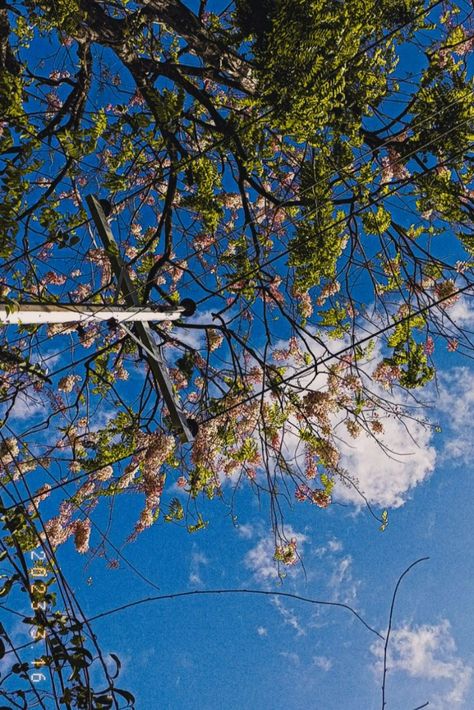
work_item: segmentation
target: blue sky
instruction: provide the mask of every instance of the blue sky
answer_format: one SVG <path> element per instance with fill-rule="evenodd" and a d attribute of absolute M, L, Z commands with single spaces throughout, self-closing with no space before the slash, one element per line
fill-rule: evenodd
<path fill-rule="evenodd" d="M 257 498 L 245 485 L 237 494 L 232 508 L 215 503 L 202 505 L 209 527 L 190 536 L 184 528 L 160 522 L 127 547 L 121 544 L 138 517 L 142 501 L 130 496 L 115 500 L 110 540 L 122 551 L 118 569 L 110 569 L 100 556 L 89 559 L 78 556 L 70 540 L 56 552 L 63 571 L 88 617 L 149 596 L 196 590 L 247 589 L 282 592 L 351 605 L 375 630 L 385 634 L 393 589 L 402 571 L 421 556 L 431 558 L 417 565 L 404 580 L 395 604 L 386 691 L 386 709 L 414 709 L 429 701 L 431 710 L 474 708 L 474 631 L 473 567 L 471 521 L 474 396 L 471 389 L 473 362 L 457 353 L 447 353 L 443 343 L 436 341 L 435 359 L 439 366 L 439 380 L 422 393 L 428 419 L 441 427 L 440 433 L 412 422 L 407 431 L 395 420 L 386 420 L 386 438 L 395 452 L 389 457 L 363 435 L 344 449 L 344 465 L 355 475 L 377 514 L 386 506 L 389 510 L 389 524 L 384 533 L 352 489 L 338 487 L 334 505 L 327 510 L 296 502 L 282 503 L 287 537 L 296 536 L 302 561 L 280 578 L 273 559 L 274 548 L 267 500 Z M 92 623 L 104 653 L 116 653 L 123 663 L 118 685 L 135 693 L 138 709 L 169 708 L 173 710 L 266 709 L 369 710 L 382 708 L 381 691 L 382 676 L 380 639 L 343 608 L 324 607 L 277 597 L 239 594 L 191 597 L 149 602 Z M 41 418 L 41 408 L 20 397 L 11 421 L 20 431 Z M 470 331 L 474 330 L 474 307 L 466 295 L 449 311 L 454 321 Z M 66 363 L 55 344 L 46 345 L 50 368 Z M 94 518 L 99 530 L 109 529 L 106 509 Z M 421 68 L 421 55 L 403 55 L 415 72 Z M 54 514 L 57 495 L 41 509 Z M 132 388 L 142 377 L 137 372 L 123 388 Z M 452 248 L 449 258 L 453 263 L 461 255 Z M 60 253 L 53 266 L 61 271 Z M 39 434 L 31 444 L 45 443 Z M 66 273 L 71 265 L 63 261 L 62 267 Z M 447 256 L 444 241 L 439 248 Z M 195 319 L 207 318 L 201 311 Z"/>
<path fill-rule="evenodd" d="M 474 700 L 471 679 L 474 662 L 472 642 L 474 604 L 470 588 L 474 565 L 471 542 L 470 511 L 473 489 L 470 465 L 473 447 L 469 424 L 474 414 L 474 398 L 469 386 L 472 370 L 469 362 L 455 353 L 440 357 L 439 398 L 428 416 L 442 427 L 441 433 L 430 432 L 416 452 L 411 444 L 402 450 L 415 452 L 399 465 L 379 451 L 357 444 L 367 458 L 356 474 L 372 470 L 372 478 L 363 487 L 379 510 L 389 495 L 407 500 L 390 511 L 389 525 L 383 534 L 365 508 L 344 491 L 339 503 L 326 510 L 296 502 L 284 509 L 287 537 L 297 536 L 302 565 L 284 569 L 286 578 L 277 578 L 267 505 L 245 487 L 236 498 L 233 522 L 228 510 L 216 504 L 209 508 L 210 527 L 193 535 L 174 525 L 158 524 L 122 550 L 123 554 L 159 591 L 143 581 L 122 559 L 119 569 L 109 570 L 101 557 L 84 564 L 69 542 L 57 550 L 62 569 L 88 617 L 141 598 L 184 591 L 241 588 L 287 592 L 321 600 L 344 602 L 356 609 L 371 627 L 385 634 L 392 591 L 401 572 L 419 557 L 430 556 L 411 571 L 401 586 L 395 607 L 386 694 L 387 708 L 415 708 L 427 701 L 435 708 L 471 708 Z M 291 708 L 352 709 L 381 707 L 380 642 L 345 609 L 318 607 L 293 600 L 239 595 L 221 597 L 217 595 L 151 602 L 92 623 L 104 652 L 117 653 L 123 664 L 119 685 L 135 693 L 138 708 Z M 115 527 L 110 539 L 119 547 L 135 520 L 141 502 L 119 497 L 114 508 Z M 473 311 L 465 299 L 454 306 L 459 322 L 474 325 Z M 423 394 L 426 401 L 434 399 L 433 388 Z M 26 412 L 17 412 L 18 425 L 25 421 Z M 105 527 L 106 518 L 97 516 L 98 527 Z M 377 480 L 386 481 L 383 490 Z"/>

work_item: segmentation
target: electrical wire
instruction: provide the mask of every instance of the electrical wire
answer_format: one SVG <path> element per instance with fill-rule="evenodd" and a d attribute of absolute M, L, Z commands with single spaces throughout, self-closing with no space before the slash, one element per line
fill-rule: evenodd
<path fill-rule="evenodd" d="M 289 376 L 280 378 L 274 385 L 268 386 L 238 402 L 231 405 L 222 412 L 213 415 L 199 422 L 200 426 L 204 425 L 215 419 L 225 415 L 239 407 L 261 396 L 267 392 L 274 390 L 276 385 L 280 386 L 289 382 L 297 378 L 314 371 L 317 373 L 318 366 L 322 365 L 347 353 L 377 337 L 397 326 L 404 323 L 417 316 L 429 311 L 433 308 L 454 297 L 462 294 L 474 286 L 474 282 L 470 282 L 464 286 L 453 291 L 448 295 L 437 299 L 431 303 L 421 307 L 413 311 L 408 315 L 401 318 L 381 328 L 341 349 L 296 372 Z"/>
<path fill-rule="evenodd" d="M 443 0 L 435 0 L 435 2 L 425 8 L 409 20 L 403 23 L 384 35 L 381 39 L 374 42 L 356 53 L 351 59 L 352 62 L 378 46 L 403 29 L 430 12 L 443 2 Z M 134 198 L 153 185 L 154 180 L 149 181 L 151 182 L 146 183 L 130 195 L 126 196 L 117 202 L 115 206 L 119 206 L 125 202 Z M 250 120 L 241 130 L 248 130 L 261 120 L 267 117 L 276 110 L 271 108 L 261 115 Z M 193 162 L 201 158 L 202 153 L 198 154 L 181 163 L 180 168 L 182 170 L 189 166 Z M 206 148 L 206 153 L 224 144 L 227 139 L 225 136 Z M 65 230 L 64 234 L 68 234 L 72 230 L 91 223 L 92 219 L 90 218 L 68 230 Z M 333 78 L 341 67 L 337 66 L 324 81 L 323 86 Z M 23 257 L 17 257 L 6 264 L 13 263 Z M 171 176 L 171 170 L 165 178 Z M 46 240 L 43 245 L 47 244 L 50 240 Z"/>
<path fill-rule="evenodd" d="M 329 227 L 323 229 L 318 233 L 323 234 L 333 228 L 347 223 L 352 218 L 359 215 L 363 211 L 396 193 L 403 187 L 412 183 L 414 175 L 400 181 L 390 192 L 374 198 L 367 204 L 362 206 L 340 219 L 332 223 Z M 196 302 L 196 306 L 200 305 L 211 298 L 228 289 L 231 285 L 235 284 L 259 271 L 294 250 L 290 243 L 283 251 L 234 279 L 215 291 L 211 294 L 204 297 Z M 448 135 L 462 126 L 472 122 L 472 117 L 452 127 L 446 132 L 425 144 L 422 148 L 412 152 L 412 154 L 416 154 L 422 149 L 427 147 L 436 141 Z M 422 173 L 417 173 L 415 177 L 432 172 L 450 162 L 449 158 L 434 166 L 426 168 Z M 304 217 L 309 216 L 320 208 L 317 207 L 312 210 L 308 210 Z M 474 143 L 470 143 L 469 149 L 473 147 Z M 464 154 L 465 150 L 460 153 Z M 401 161 L 394 161 L 394 163 Z"/>

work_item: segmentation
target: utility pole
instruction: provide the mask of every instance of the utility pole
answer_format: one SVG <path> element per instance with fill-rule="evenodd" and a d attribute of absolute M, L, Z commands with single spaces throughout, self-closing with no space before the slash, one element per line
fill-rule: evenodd
<path fill-rule="evenodd" d="M 0 304 L 0 324 L 17 324 L 21 325 L 36 324 L 78 322 L 82 323 L 97 320 L 106 322 L 112 320 L 125 324 L 138 321 L 145 322 L 172 320 L 177 320 L 186 314 L 186 306 L 154 306 L 147 308 L 129 308 L 113 305 L 109 305 L 66 303 L 37 304 L 31 303 L 26 303 L 13 306 L 5 304 Z"/>
<path fill-rule="evenodd" d="M 193 442 L 197 429 L 197 423 L 193 420 L 187 418 L 185 413 L 179 406 L 176 400 L 172 382 L 167 368 L 153 334 L 147 322 L 136 320 L 134 324 L 134 331 L 143 348 L 147 361 L 168 409 L 171 421 L 176 430 L 180 432 L 182 439 L 186 442 Z M 140 306 L 136 290 L 119 255 L 118 248 L 107 220 L 103 204 L 93 195 L 87 195 L 86 200 L 99 235 L 102 241 L 127 307 L 133 312 L 140 310 Z M 192 315 L 196 306 L 191 299 L 185 299 L 180 306 L 174 310 L 180 313 L 176 317 Z"/>

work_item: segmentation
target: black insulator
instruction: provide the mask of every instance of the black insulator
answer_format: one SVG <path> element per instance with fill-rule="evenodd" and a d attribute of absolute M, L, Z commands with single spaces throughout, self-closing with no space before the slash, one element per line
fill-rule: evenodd
<path fill-rule="evenodd" d="M 107 199 L 100 199 L 99 202 L 103 210 L 105 217 L 109 217 L 112 212 L 112 203 Z"/>
<path fill-rule="evenodd" d="M 192 316 L 195 313 L 196 309 L 196 304 L 194 300 L 188 298 L 184 298 L 180 303 L 180 306 L 184 309 L 182 313 L 183 316 L 188 317 Z"/>
<path fill-rule="evenodd" d="M 199 425 L 197 421 L 195 419 L 191 418 L 187 418 L 187 424 L 190 431 L 193 437 L 197 435 L 199 429 Z"/>

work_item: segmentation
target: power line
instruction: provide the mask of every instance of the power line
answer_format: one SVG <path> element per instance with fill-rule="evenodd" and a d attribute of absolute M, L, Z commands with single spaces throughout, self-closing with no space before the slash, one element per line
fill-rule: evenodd
<path fill-rule="evenodd" d="M 403 29 L 430 12 L 443 2 L 443 0 L 434 0 L 436 1 L 410 19 L 395 28 L 386 34 L 380 39 L 370 44 L 366 47 L 358 51 L 351 59 L 352 62 L 378 46 Z M 224 136 L 209 146 L 203 151 L 185 161 L 180 164 L 180 170 L 184 169 L 197 160 L 204 154 L 222 145 L 228 139 Z M 154 180 L 150 180 L 133 193 L 116 202 L 116 206 L 120 206 L 123 203 L 134 198 L 150 187 L 154 185 Z M 239 132 L 248 130 L 261 120 L 266 118 L 277 109 L 271 108 L 261 115 L 252 119 L 246 123 Z M 91 217 L 69 229 L 64 231 L 63 234 L 67 234 L 72 230 L 91 223 Z M 323 86 L 333 78 L 338 72 L 342 65 L 334 68 L 325 79 Z M 22 255 L 6 262 L 4 266 L 10 265 L 24 256 Z M 50 238 L 41 245 L 32 248 L 29 252 L 40 248 L 48 243 Z M 170 176 L 172 169 L 168 174 L 164 176 L 166 178 Z M 43 138 L 41 142 L 46 142 Z"/>
<path fill-rule="evenodd" d="M 88 355 L 75 361 L 75 363 L 71 363 L 56 370 L 48 375 L 50 378 L 66 370 L 70 370 L 74 366 L 85 360 L 94 359 L 102 353 L 107 351 L 111 346 L 109 345 L 102 348 L 92 355 Z M 283 256 L 291 251 L 290 247 L 284 251 L 276 255 L 263 264 L 258 267 L 253 269 L 244 276 L 252 275 L 257 270 L 283 257 Z M 382 195 L 381 197 L 375 198 L 365 206 L 363 205 L 355 212 L 358 213 L 387 197 L 387 195 Z M 397 193 L 405 184 L 409 184 L 413 177 L 412 176 L 394 187 L 389 194 L 391 195 Z M 443 162 L 430 168 L 426 168 L 423 172 L 424 175 L 438 168 L 448 161 L 443 161 Z M 350 215 L 335 223 L 336 225 L 341 224 L 350 219 L 351 215 Z M 457 127 L 452 127 L 446 134 L 455 129 Z M 207 299 L 201 299 L 197 305 L 198 305 Z M 244 277 L 240 276 L 238 280 Z M 227 284 L 225 288 L 229 287 Z M 30 385 L 26 385 L 25 388 L 29 386 Z M 326 230 L 322 230 L 323 233 Z M 467 121 L 461 123 L 466 123 Z"/>
<path fill-rule="evenodd" d="M 339 357 L 347 352 L 351 351 L 360 346 L 397 326 L 406 322 L 417 316 L 429 311 L 432 308 L 465 292 L 474 286 L 474 281 L 469 283 L 445 296 L 439 298 L 431 303 L 417 309 L 403 317 L 354 342 L 338 351 L 327 356 L 287 377 L 281 379 L 272 386 L 264 387 L 259 391 L 238 402 L 231 405 L 222 412 L 215 414 L 200 422 L 201 426 L 215 419 L 225 415 L 239 407 L 261 396 L 267 392 L 274 390 L 276 385 L 280 386 L 306 374 L 313 371 L 317 371 L 318 366 L 322 365 L 329 361 Z"/>
<path fill-rule="evenodd" d="M 450 159 L 448 158 L 434 166 L 425 168 L 423 171 L 400 181 L 392 190 L 387 193 L 371 199 L 367 204 L 361 206 L 349 214 L 331 224 L 326 228 L 320 230 L 319 234 L 321 235 L 333 228 L 347 223 L 352 217 L 357 216 L 366 209 L 371 207 L 386 199 L 392 195 L 400 191 L 401 188 L 412 183 L 414 178 L 423 175 L 430 173 L 448 163 Z M 197 301 L 196 304 L 198 306 L 213 297 L 226 290 L 231 286 L 252 275 L 274 262 L 293 251 L 295 247 L 290 244 L 283 251 L 248 271 L 240 275 L 211 294 L 204 297 Z M 425 147 L 456 130 L 461 126 L 472 122 L 472 117 L 461 122 L 423 146 Z M 305 218 L 317 211 L 318 207 L 306 213 Z M 413 154 L 418 153 L 420 149 L 417 149 Z M 463 155 L 464 149 L 459 154 Z M 469 147 L 474 146 L 473 142 Z"/>

